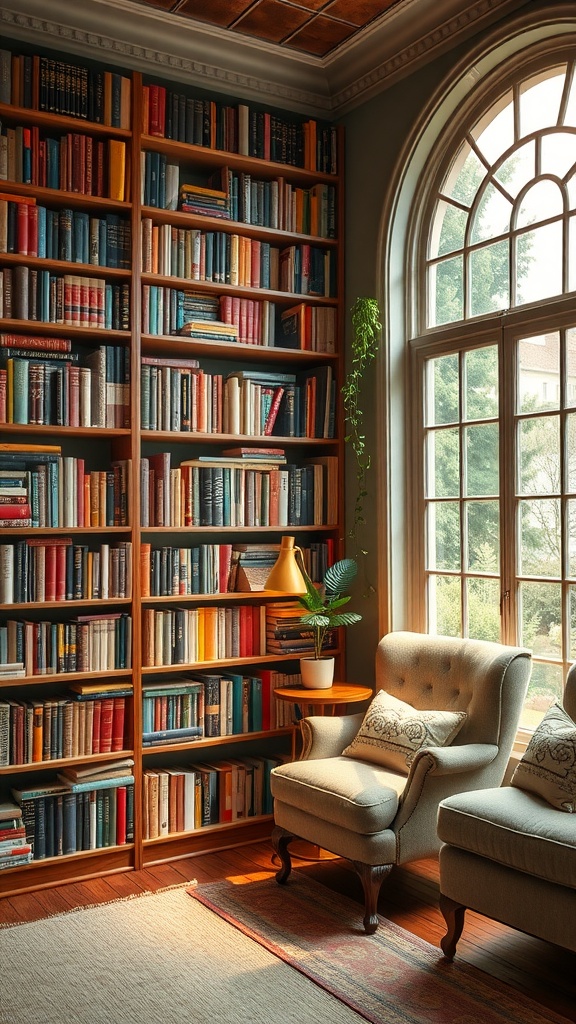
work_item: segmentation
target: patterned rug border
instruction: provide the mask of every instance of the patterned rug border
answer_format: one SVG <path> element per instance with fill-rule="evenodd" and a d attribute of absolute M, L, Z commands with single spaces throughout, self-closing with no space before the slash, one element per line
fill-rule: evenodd
<path fill-rule="evenodd" d="M 182 889 L 193 891 L 198 882 L 195 878 L 184 882 L 176 883 L 153 890 L 145 890 L 92 903 L 80 905 L 63 910 L 57 911 L 52 914 L 45 914 L 40 917 L 27 920 L 8 922 L 0 922 L 0 930 L 8 929 L 37 924 L 45 920 L 51 920 L 88 910 L 92 910 L 101 907 L 108 907 L 114 904 L 127 902 L 132 900 L 159 895 L 173 890 Z M 9 898 L 0 895 L 0 899 Z"/>
<path fill-rule="evenodd" d="M 278 958 L 311 980 L 319 987 L 335 997 L 371 1024 L 383 1024 L 383 1017 L 372 1012 L 329 980 L 323 980 L 309 964 L 299 963 L 290 951 L 282 948 L 271 938 L 258 932 L 254 928 L 234 917 L 233 913 L 220 906 L 210 894 L 211 889 L 216 895 L 224 887 L 234 884 L 225 879 L 187 887 L 188 894 L 245 935 L 261 945 Z M 451 961 L 442 959 L 441 950 L 417 935 L 386 919 L 381 917 L 382 924 L 390 931 L 409 941 L 417 950 L 436 954 L 439 958 L 439 969 L 460 974 L 473 987 L 475 978 L 485 985 L 489 985 L 493 993 L 501 993 L 503 997 L 520 1005 L 525 1005 L 526 1010 L 541 1017 L 541 1024 L 570 1024 L 570 1019 L 539 1003 L 512 986 L 462 959 Z M 293 871 L 291 882 L 296 882 L 300 879 L 319 893 L 329 893 L 348 905 L 353 905 L 360 914 L 360 908 L 346 897 L 334 893 L 325 886 L 297 871 Z M 269 879 L 252 884 L 264 885 L 275 880 Z M 358 930 L 363 933 L 361 925 Z"/>

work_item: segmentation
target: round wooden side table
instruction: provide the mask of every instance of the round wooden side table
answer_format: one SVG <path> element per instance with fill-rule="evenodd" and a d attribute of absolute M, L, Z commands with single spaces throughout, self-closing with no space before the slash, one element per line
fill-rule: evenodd
<path fill-rule="evenodd" d="M 338 707 L 340 713 L 345 714 L 349 705 L 362 702 L 371 699 L 373 695 L 373 688 L 354 684 L 335 682 L 331 688 L 321 689 L 308 689 L 302 686 L 279 688 L 273 692 L 278 699 L 296 704 L 301 708 L 309 707 L 316 713 L 333 715 Z"/>

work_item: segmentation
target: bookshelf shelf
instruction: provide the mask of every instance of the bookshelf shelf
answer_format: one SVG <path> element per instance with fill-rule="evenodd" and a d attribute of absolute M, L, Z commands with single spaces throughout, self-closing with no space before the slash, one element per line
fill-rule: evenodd
<path fill-rule="evenodd" d="M 55 552 L 71 548 L 103 597 L 62 599 L 63 590 L 50 591 L 45 600 L 0 600 L 0 666 L 26 664 L 26 675 L 0 673 L 0 803 L 20 790 L 27 837 L 46 855 L 0 872 L 0 893 L 14 893 L 143 866 L 269 836 L 273 817 L 265 781 L 273 764 L 292 755 L 296 723 L 273 691 L 298 679 L 298 653 L 265 653 L 268 609 L 285 595 L 236 589 L 231 564 L 258 555 L 273 561 L 283 533 L 296 534 L 315 579 L 343 553 L 343 423 L 339 391 L 343 378 L 343 176 L 312 168 L 342 164 L 342 132 L 294 113 L 251 111 L 244 104 L 227 108 L 226 118 L 274 119 L 303 149 L 290 163 L 246 153 L 171 139 L 148 131 L 164 100 L 140 72 L 82 66 L 79 57 L 47 53 L 60 75 L 96 75 L 103 99 L 92 120 L 55 111 L 80 107 L 86 98 L 62 88 L 51 111 L 50 80 L 38 79 L 39 56 L 14 44 L 12 60 L 0 49 L 0 84 L 12 81 L 12 103 L 0 102 L 0 423 L 4 452 L 26 453 L 20 485 L 30 506 L 31 527 L 0 526 L 0 596 L 36 594 Z M 283 450 L 284 462 L 259 462 L 254 494 L 268 493 L 280 472 L 294 509 L 273 519 L 270 509 L 222 517 L 245 525 L 206 525 L 208 514 L 195 515 L 200 493 L 207 499 L 207 469 L 218 487 L 220 460 L 237 447 Z M 190 574 L 188 559 L 201 557 L 220 575 L 216 593 L 171 594 L 161 576 L 171 558 Z M 32 295 L 44 273 L 62 290 L 45 320 L 28 319 L 10 292 L 18 275 Z M 54 243 L 25 247 L 17 233 L 18 216 L 35 223 L 34 205 L 53 231 L 74 231 L 74 260 Z M 170 173 L 172 187 L 221 192 L 217 182 L 229 181 L 229 217 L 190 207 L 190 198 L 164 200 Z M 219 245 L 219 273 L 189 272 L 175 246 L 190 246 L 193 232 L 201 247 Z M 110 591 L 100 586 L 104 559 L 122 548 L 132 586 Z M 122 707 L 116 751 L 99 750 L 100 719 Z M 242 430 L 235 429 L 227 383 L 238 374 Z M 243 489 L 252 470 L 240 460 L 228 468 L 232 488 Z M 196 647 L 192 632 L 219 617 L 221 633 Z M 33 458 L 54 445 L 56 468 L 42 476 Z M 148 664 L 171 658 L 184 628 L 188 664 Z M 246 214 L 247 194 L 233 207 L 232 188 L 254 188 L 254 215 Z M 204 104 L 216 129 L 221 103 L 189 93 L 191 102 Z M 53 667 L 109 664 L 131 667 L 57 673 Z M 98 281 L 105 303 L 95 318 L 89 282 Z M 8 462 L 0 447 L 0 522 Z M 42 759 L 32 758 L 33 724 L 43 735 Z M 87 772 L 92 798 L 80 797 L 72 785 Z M 34 407 L 25 386 L 14 384 L 34 372 Z M 163 246 L 161 262 L 146 249 L 150 237 Z M 185 322 L 204 324 L 190 336 L 176 333 Z M 67 780 L 65 794 L 49 791 L 60 773 Z M 232 253 L 235 245 L 245 253 L 237 275 Z M 74 704 L 74 747 L 69 744 L 70 703 Z M 311 144 L 317 128 L 330 155 Z M 83 410 L 73 408 L 81 373 Z M 185 515 L 183 479 L 194 502 Z M 246 380 L 259 389 L 252 411 Z M 255 211 L 277 199 L 280 212 Z M 181 87 L 166 82 L 166 114 L 171 92 Z M 75 848 L 65 852 L 58 827 Z M 158 166 L 158 203 L 151 189 Z M 15 586 L 20 570 L 27 577 L 24 588 Z M 333 653 L 342 662 L 341 636 Z M 111 776 L 99 789 L 97 773 Z M 204 802 L 193 803 L 200 784 Z M 106 840 L 99 821 L 110 822 Z"/>

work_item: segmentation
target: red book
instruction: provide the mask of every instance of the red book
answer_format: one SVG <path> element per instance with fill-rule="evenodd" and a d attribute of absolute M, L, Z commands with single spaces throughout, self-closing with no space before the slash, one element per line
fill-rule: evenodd
<path fill-rule="evenodd" d="M 70 338 L 46 338 L 42 336 L 19 334 L 0 334 L 0 348 L 27 348 L 42 349 L 53 352 L 70 352 L 72 346 L 72 342 Z"/>
<path fill-rule="evenodd" d="M 34 204 L 28 207 L 28 255 L 33 256 L 38 256 L 38 206 Z"/>
<path fill-rule="evenodd" d="M 111 751 L 119 751 L 124 749 L 124 733 L 125 711 L 125 697 L 115 697 L 113 700 L 114 705 L 113 709 L 111 747 Z"/>
<path fill-rule="evenodd" d="M 45 552 L 45 601 L 56 601 L 56 565 L 57 547 L 52 544 L 47 544 Z"/>
<path fill-rule="evenodd" d="M 31 516 L 30 504 L 4 504 L 0 506 L 0 520 L 8 520 L 29 519 Z"/>
<path fill-rule="evenodd" d="M 95 700 L 93 703 L 93 723 L 92 740 L 91 753 L 96 754 L 101 752 L 100 742 L 101 724 L 102 704 L 102 700 Z"/>
<path fill-rule="evenodd" d="M 284 392 L 284 388 L 280 386 L 275 388 L 270 408 L 264 427 L 264 434 L 267 436 L 271 436 Z"/>
<path fill-rule="evenodd" d="M 99 702 L 101 706 L 100 735 L 99 752 L 104 753 L 112 751 L 112 730 L 113 722 L 114 698 L 104 698 Z"/>
<path fill-rule="evenodd" d="M 120 786 L 115 789 L 116 797 L 116 845 L 124 845 L 126 841 L 127 813 L 127 793 L 126 786 Z"/>
<path fill-rule="evenodd" d="M 253 618 L 252 611 L 252 606 L 248 605 L 240 605 L 240 634 L 239 638 L 240 642 L 240 657 L 249 657 L 252 653 L 252 622 Z"/>
<path fill-rule="evenodd" d="M 17 207 L 16 241 L 17 245 L 17 252 L 22 255 L 28 255 L 28 204 L 18 202 Z"/>
<path fill-rule="evenodd" d="M 261 669 L 258 674 L 262 681 L 262 728 L 265 732 L 276 725 L 272 720 L 271 710 L 272 704 L 273 674 L 271 669 Z"/>
<path fill-rule="evenodd" d="M 55 545 L 56 555 L 56 588 L 55 601 L 64 601 L 66 598 L 66 545 Z"/>

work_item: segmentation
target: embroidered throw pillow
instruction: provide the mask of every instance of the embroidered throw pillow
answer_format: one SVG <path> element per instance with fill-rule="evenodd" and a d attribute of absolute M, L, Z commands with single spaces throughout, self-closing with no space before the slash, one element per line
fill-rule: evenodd
<path fill-rule="evenodd" d="M 514 771 L 511 781 L 511 785 L 536 794 L 554 807 L 573 814 L 576 810 L 576 724 L 560 704 L 556 703 L 547 712 L 535 731 L 522 758 Z"/>
<path fill-rule="evenodd" d="M 343 751 L 344 755 L 372 762 L 395 771 L 406 772 L 416 752 L 423 747 L 445 746 L 451 743 L 466 718 L 466 712 L 434 711 L 418 710 L 381 689 L 373 699 L 367 711 L 359 731 L 353 741 Z"/>

